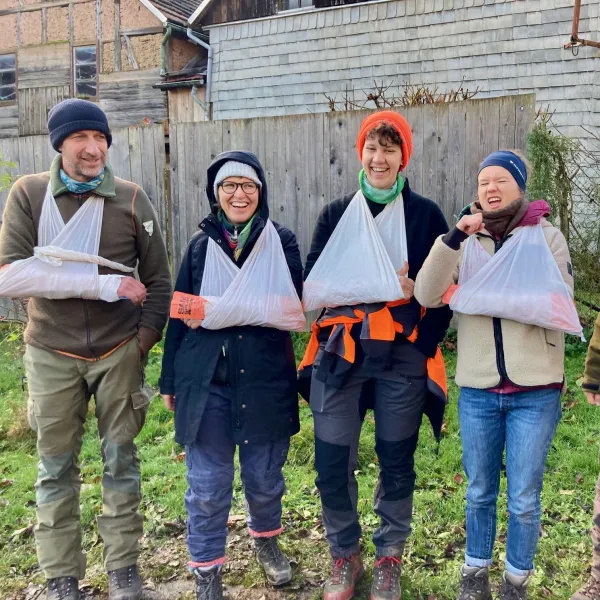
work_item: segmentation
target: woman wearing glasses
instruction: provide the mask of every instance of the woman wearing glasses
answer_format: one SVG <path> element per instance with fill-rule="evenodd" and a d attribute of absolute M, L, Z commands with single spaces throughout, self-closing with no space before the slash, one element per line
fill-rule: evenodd
<path fill-rule="evenodd" d="M 167 408 L 175 411 L 176 441 L 186 446 L 188 489 L 185 498 L 188 521 L 189 566 L 195 575 L 197 597 L 206 600 L 220 600 L 222 596 L 220 572 L 225 559 L 227 524 L 232 499 L 235 449 L 239 446 L 240 471 L 248 513 L 247 522 L 259 561 L 271 585 L 281 585 L 291 581 L 291 566 L 279 548 L 277 540 L 281 531 L 281 500 L 284 490 L 283 466 L 287 457 L 290 437 L 299 431 L 296 370 L 290 333 L 273 327 L 248 325 L 211 329 L 201 327 L 203 321 L 171 319 L 167 330 L 160 387 Z M 268 221 L 267 187 L 262 166 L 252 153 L 236 151 L 220 154 L 208 169 L 207 194 L 212 211 L 200 224 L 200 231 L 191 239 L 180 269 L 175 288 L 178 292 L 200 296 L 203 279 L 210 280 L 209 270 L 214 252 L 228 258 L 241 269 L 254 248 L 261 253 L 269 249 L 256 244 Z M 300 298 L 302 290 L 302 262 L 295 234 L 273 222 L 294 287 Z M 222 277 L 226 270 L 222 266 L 215 271 Z"/>

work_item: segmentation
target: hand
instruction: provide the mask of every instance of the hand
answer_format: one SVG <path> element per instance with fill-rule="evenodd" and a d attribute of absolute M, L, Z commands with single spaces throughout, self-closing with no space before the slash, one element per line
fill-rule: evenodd
<path fill-rule="evenodd" d="M 584 392 L 584 393 L 589 404 L 600 406 L 600 394 L 595 393 L 591 392 Z"/>
<path fill-rule="evenodd" d="M 413 297 L 414 293 L 414 289 L 415 281 L 407 277 L 409 269 L 408 261 L 405 261 L 402 269 L 397 272 L 403 293 L 405 299 L 409 299 Z"/>
<path fill-rule="evenodd" d="M 479 232 L 484 228 L 483 217 L 482 213 L 477 213 L 473 215 L 464 215 L 458 222 L 456 226 L 457 228 L 465 233 L 470 236 Z"/>
<path fill-rule="evenodd" d="M 193 319 L 183 319 L 184 324 L 188 326 L 190 328 L 195 330 L 196 329 L 202 325 L 203 320 Z"/>
<path fill-rule="evenodd" d="M 142 305 L 146 298 L 147 294 L 146 288 L 143 284 L 132 277 L 123 277 L 117 291 L 118 296 L 122 299 L 127 298 L 137 305 Z"/>
<path fill-rule="evenodd" d="M 174 411 L 175 407 L 175 395 L 173 394 L 161 394 L 162 397 L 166 408 L 170 411 Z"/>

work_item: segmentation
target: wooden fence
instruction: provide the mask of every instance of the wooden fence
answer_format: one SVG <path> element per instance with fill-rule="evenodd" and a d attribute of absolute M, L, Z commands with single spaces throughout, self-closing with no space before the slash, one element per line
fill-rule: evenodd
<path fill-rule="evenodd" d="M 207 167 L 217 154 L 226 150 L 250 150 L 257 154 L 265 168 L 268 183 L 271 217 L 296 232 L 303 258 L 308 251 L 313 227 L 323 205 L 356 189 L 360 166 L 355 147 L 355 139 L 359 126 L 367 111 L 353 111 L 293 116 L 177 124 L 170 128 L 170 200 L 165 185 L 167 163 L 163 125 L 153 125 L 114 129 L 109 159 L 117 175 L 141 185 L 156 208 L 163 231 L 168 234 L 170 254 L 176 269 L 190 237 L 209 208 L 205 193 Z M 401 109 L 413 129 L 414 153 L 407 170 L 411 188 L 437 202 L 450 222 L 461 208 L 470 201 L 476 189 L 477 165 L 486 154 L 499 148 L 525 148 L 527 130 L 533 123 L 535 112 L 535 95 L 525 95 Z M 55 154 L 46 135 L 0 139 L 0 152 L 3 158 L 16 163 L 15 174 L 22 175 L 47 170 Z M 0 193 L 0 210 L 4 207 L 7 191 Z"/>
<path fill-rule="evenodd" d="M 323 205 L 358 188 L 357 177 L 360 167 L 355 147 L 356 134 L 367 111 L 353 111 L 279 117 L 177 124 L 170 129 L 172 257 L 177 266 L 190 238 L 209 209 L 205 193 L 207 167 L 218 153 L 236 149 L 254 151 L 265 167 L 268 186 L 271 217 L 296 232 L 303 258 L 308 251 L 314 224 Z M 476 192 L 477 165 L 489 152 L 502 148 L 524 148 L 527 134 L 535 116 L 535 95 L 525 95 L 415 107 L 400 110 L 412 127 L 414 152 L 406 173 L 412 189 L 437 202 L 450 222 Z"/>

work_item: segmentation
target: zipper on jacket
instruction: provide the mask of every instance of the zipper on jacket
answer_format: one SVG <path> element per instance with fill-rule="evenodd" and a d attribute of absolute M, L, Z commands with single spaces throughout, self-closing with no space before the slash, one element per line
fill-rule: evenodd
<path fill-rule="evenodd" d="M 89 316 L 88 306 L 88 302 L 85 298 L 83 300 L 84 317 L 86 328 L 86 340 L 88 348 L 95 360 L 99 360 L 93 348 L 91 341 L 91 326 Z M 77 195 L 78 206 L 81 208 L 83 201 L 83 197 L 82 193 Z"/>

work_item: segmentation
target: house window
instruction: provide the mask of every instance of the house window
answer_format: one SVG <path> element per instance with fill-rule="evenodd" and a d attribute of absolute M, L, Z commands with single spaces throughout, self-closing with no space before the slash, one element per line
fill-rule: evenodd
<path fill-rule="evenodd" d="M 289 10 L 310 7 L 314 5 L 314 0 L 281 0 L 281 10 Z"/>
<path fill-rule="evenodd" d="M 82 46 L 73 48 L 74 84 L 74 96 L 79 97 L 97 97 L 97 59 L 96 46 Z"/>
<path fill-rule="evenodd" d="M 0 102 L 11 102 L 16 101 L 16 54 L 7 54 L 5 55 L 0 55 Z"/>

